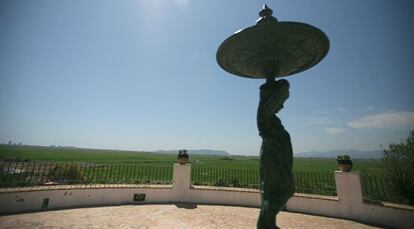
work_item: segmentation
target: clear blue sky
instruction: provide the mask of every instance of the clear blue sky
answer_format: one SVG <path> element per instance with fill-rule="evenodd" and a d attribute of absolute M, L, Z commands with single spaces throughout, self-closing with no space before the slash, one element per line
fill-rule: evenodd
<path fill-rule="evenodd" d="M 230 76 L 217 65 L 215 55 L 220 43 L 238 29 L 254 25 L 262 4 L 267 3 L 280 21 L 297 21 L 311 24 L 323 30 L 330 37 L 331 50 L 322 62 L 308 71 L 287 78 L 291 84 L 291 95 L 280 115 L 287 130 L 291 133 L 294 151 L 349 149 L 373 150 L 407 137 L 410 129 L 414 128 L 414 43 L 414 5 L 408 1 L 366 0 L 333 1 L 329 0 L 307 1 L 238 1 L 202 0 L 82 1 L 38 1 L 0 0 L 0 143 L 9 141 L 43 145 L 66 145 L 84 147 L 138 150 L 219 148 L 234 154 L 247 154 L 258 155 L 261 140 L 256 127 L 256 114 L 259 88 L 263 81 Z"/>

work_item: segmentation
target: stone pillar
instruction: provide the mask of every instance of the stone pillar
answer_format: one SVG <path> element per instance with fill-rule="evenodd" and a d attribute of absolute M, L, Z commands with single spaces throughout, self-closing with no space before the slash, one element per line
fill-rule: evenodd
<path fill-rule="evenodd" d="M 347 172 L 335 171 L 335 178 L 337 193 L 341 210 L 342 217 L 357 219 L 363 214 L 363 198 L 361 185 L 360 181 L 360 177 L 358 172 Z"/>
<path fill-rule="evenodd" d="M 191 198 L 189 194 L 191 185 L 191 164 L 187 164 L 181 165 L 177 163 L 174 164 L 173 175 L 173 179 L 172 183 L 173 187 L 173 191 L 174 201 L 179 202 L 190 202 Z"/>

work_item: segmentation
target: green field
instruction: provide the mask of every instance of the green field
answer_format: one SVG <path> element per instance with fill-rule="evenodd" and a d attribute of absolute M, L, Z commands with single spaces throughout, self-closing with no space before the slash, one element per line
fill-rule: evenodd
<path fill-rule="evenodd" d="M 171 183 L 173 174 L 173 164 L 176 160 L 176 155 L 145 152 L 56 147 L 28 146 L 18 146 L 0 145 L 0 160 L 7 163 L 1 163 L 0 187 L 8 187 L 41 185 L 48 181 L 52 181 L 61 184 L 103 184 L 107 183 L 114 184 L 120 183 L 125 184 L 156 183 L 154 184 Z M 224 156 L 190 155 L 190 161 L 192 165 L 191 180 L 194 185 L 206 185 L 240 187 L 259 188 L 259 156 Z M 297 192 L 327 195 L 336 195 L 335 181 L 333 172 L 336 168 L 336 161 L 332 159 L 317 159 L 295 158 L 293 168 L 296 190 Z M 382 163 L 378 160 L 353 160 L 353 171 L 360 171 L 364 195 L 374 199 L 387 200 L 391 199 L 390 192 L 384 193 L 384 187 L 388 188 L 387 181 L 383 180 L 380 167 Z"/>
<path fill-rule="evenodd" d="M 172 165 L 176 159 L 176 155 L 131 151 L 108 150 L 73 148 L 53 147 L 31 146 L 16 146 L 0 145 L 0 156 L 6 158 L 17 158 L 21 160 L 26 159 L 38 162 L 101 162 L 108 163 L 162 165 Z M 232 156 L 228 157 L 222 156 L 190 155 L 190 160 L 194 168 L 223 168 L 236 169 L 240 168 L 247 169 L 257 169 L 259 164 L 259 156 Z M 336 163 L 334 159 L 317 159 L 295 158 L 293 171 L 323 173 L 330 173 L 336 169 Z M 380 161 L 376 160 L 353 160 L 354 164 L 353 171 L 359 171 L 374 175 L 378 175 L 380 170 Z"/>

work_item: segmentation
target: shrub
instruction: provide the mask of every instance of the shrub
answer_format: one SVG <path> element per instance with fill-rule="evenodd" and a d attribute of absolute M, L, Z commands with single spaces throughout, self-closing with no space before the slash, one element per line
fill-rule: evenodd
<path fill-rule="evenodd" d="M 414 130 L 412 130 L 409 137 L 404 141 L 400 143 L 393 143 L 389 144 L 389 149 L 383 150 L 383 155 L 382 162 L 384 170 L 386 175 L 389 179 L 395 191 L 402 197 L 410 204 L 414 204 Z"/>
<path fill-rule="evenodd" d="M 227 156 L 225 157 L 220 159 L 223 160 L 236 160 L 233 158 L 231 158 Z"/>
<path fill-rule="evenodd" d="M 217 179 L 219 180 L 213 185 L 218 186 L 226 186 L 226 182 L 221 178 Z"/>
<path fill-rule="evenodd" d="M 237 178 L 233 178 L 231 182 L 231 186 L 236 187 L 240 187 L 241 186 L 238 179 Z"/>
<path fill-rule="evenodd" d="M 72 184 L 77 183 L 84 180 L 84 175 L 79 166 L 75 164 L 73 164 L 68 167 L 67 165 L 59 165 L 54 167 L 50 169 L 48 175 L 48 179 L 59 183 L 67 183 Z"/>

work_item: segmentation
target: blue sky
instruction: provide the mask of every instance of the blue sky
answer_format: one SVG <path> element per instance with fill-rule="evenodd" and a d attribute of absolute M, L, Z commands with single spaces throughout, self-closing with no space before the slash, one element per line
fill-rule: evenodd
<path fill-rule="evenodd" d="M 329 37 L 331 44 L 330 52 L 321 63 L 309 70 L 287 78 L 291 84 L 291 95 L 280 115 L 286 128 L 291 133 L 294 152 L 314 150 L 349 149 L 374 150 L 407 137 L 410 129 L 414 128 L 414 66 L 413 62 L 414 20 L 414 6 L 408 1 L 364 0 L 332 1 L 328 0 L 308 1 L 238 1 L 164 0 L 120 1 L 39 1 L 0 0 L 0 142 L 5 143 L 9 141 L 41 145 L 66 145 L 82 147 L 140 150 L 175 149 L 197 149 L 204 148 L 225 150 L 231 153 L 258 155 L 261 140 L 256 127 L 256 115 L 259 87 L 264 81 L 231 76 L 216 64 L 216 50 L 223 40 L 239 29 L 254 25 L 262 4 L 267 3 L 280 21 L 297 21 L 311 24 L 323 30 Z"/>

